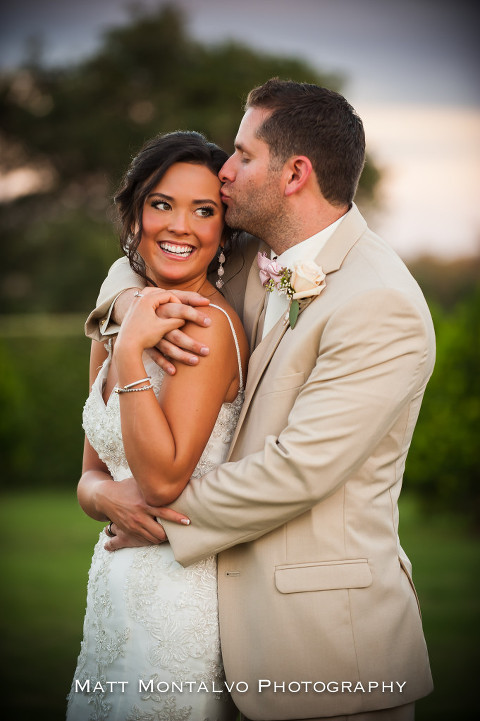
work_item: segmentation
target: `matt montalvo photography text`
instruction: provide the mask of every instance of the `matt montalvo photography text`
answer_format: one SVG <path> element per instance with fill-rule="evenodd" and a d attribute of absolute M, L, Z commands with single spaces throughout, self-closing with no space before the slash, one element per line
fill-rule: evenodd
<path fill-rule="evenodd" d="M 267 690 L 274 693 L 297 693 L 301 692 L 314 693 L 370 693 L 374 691 L 385 693 L 403 692 L 406 682 L 392 681 L 370 681 L 366 683 L 347 681 L 275 681 L 264 679 L 258 679 L 256 692 L 261 693 Z M 233 689 L 239 693 L 246 693 L 249 689 L 249 685 L 244 680 L 230 683 L 224 680 L 223 684 L 207 684 L 203 682 L 191 681 L 168 682 L 164 681 L 155 683 L 153 679 L 148 680 L 138 679 L 138 693 L 170 693 L 174 692 L 185 693 L 231 693 Z M 93 693 L 118 692 L 123 693 L 130 682 L 121 680 L 100 682 L 87 679 L 82 681 L 75 679 L 74 693 Z"/>

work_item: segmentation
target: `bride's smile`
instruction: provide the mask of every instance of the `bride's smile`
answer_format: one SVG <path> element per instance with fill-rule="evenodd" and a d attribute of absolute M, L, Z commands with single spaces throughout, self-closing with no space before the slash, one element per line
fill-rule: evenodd
<path fill-rule="evenodd" d="M 195 250 L 193 246 L 181 244 L 176 244 L 166 241 L 159 241 L 159 245 L 162 250 L 168 255 L 173 255 L 179 258 L 188 258 Z"/>

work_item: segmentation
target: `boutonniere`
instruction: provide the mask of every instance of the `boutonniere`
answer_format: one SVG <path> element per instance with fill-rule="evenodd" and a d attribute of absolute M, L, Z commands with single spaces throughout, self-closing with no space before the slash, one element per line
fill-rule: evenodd
<path fill-rule="evenodd" d="M 299 301 L 319 295 L 326 286 L 325 274 L 320 266 L 309 260 L 294 264 L 293 269 L 281 266 L 267 257 L 265 253 L 258 253 L 257 260 L 260 271 L 260 277 L 262 284 L 269 293 L 275 290 L 286 295 L 290 300 L 288 317 L 291 329 L 294 328 L 301 308 Z"/>

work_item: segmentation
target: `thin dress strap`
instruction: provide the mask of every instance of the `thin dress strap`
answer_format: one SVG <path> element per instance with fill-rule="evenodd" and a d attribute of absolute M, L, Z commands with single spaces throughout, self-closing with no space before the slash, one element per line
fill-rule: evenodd
<path fill-rule="evenodd" d="M 238 341 L 236 333 L 231 319 L 229 315 L 223 308 L 219 306 L 211 303 L 209 307 L 213 307 L 218 309 L 224 313 L 228 320 L 233 336 L 235 344 L 236 349 L 238 366 L 239 372 L 239 392 L 244 390 L 243 382 L 243 378 L 241 358 L 240 350 Z"/>

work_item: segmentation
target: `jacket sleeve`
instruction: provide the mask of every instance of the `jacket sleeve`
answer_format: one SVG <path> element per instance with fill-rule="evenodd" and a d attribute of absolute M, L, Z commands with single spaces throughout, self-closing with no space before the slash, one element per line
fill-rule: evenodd
<path fill-rule="evenodd" d="M 85 324 L 85 334 L 94 340 L 101 341 L 104 336 L 113 335 L 119 332 L 119 326 L 110 320 L 115 301 L 123 291 L 133 287 L 141 288 L 145 286 L 144 279 L 135 274 L 131 268 L 126 257 L 122 257 L 113 263 L 106 278 L 101 287 L 95 308 L 88 317 Z"/>
<path fill-rule="evenodd" d="M 203 477 L 189 483 L 172 507 L 191 518 L 191 526 L 185 527 L 162 521 L 177 560 L 185 565 L 243 542 L 252 541 L 307 511 L 340 488 L 368 459 L 412 401 L 416 408 L 433 368 L 434 358 L 433 329 L 413 305 L 400 292 L 384 289 L 369 292 L 346 303 L 333 314 L 321 332 L 312 328 L 318 335 L 318 357 L 291 410 L 285 427 L 278 436 L 266 436 L 263 449 L 234 462 L 225 463 Z M 263 395 L 263 408 L 256 403 L 256 412 L 268 413 L 269 395 Z M 246 423 L 256 423 L 252 410 L 254 398 L 246 418 Z"/>

